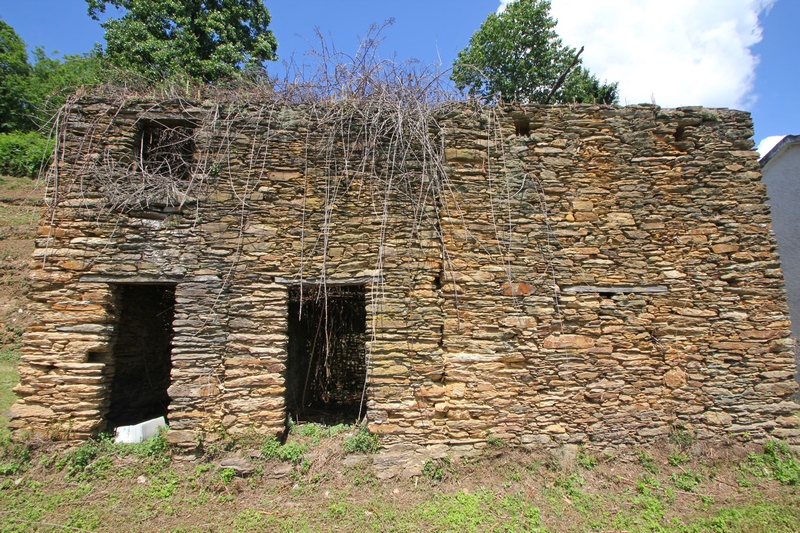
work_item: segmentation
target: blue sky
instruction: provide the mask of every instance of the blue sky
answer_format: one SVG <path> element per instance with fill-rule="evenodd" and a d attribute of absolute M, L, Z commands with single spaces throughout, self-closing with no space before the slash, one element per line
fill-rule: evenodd
<path fill-rule="evenodd" d="M 796 87 L 800 86 L 800 0 L 616 0 L 610 3 L 593 0 L 552 0 L 554 15 L 560 20 L 557 29 L 569 46 L 585 45 L 584 64 L 602 79 L 620 82 L 622 103 L 654 102 L 662 106 L 698 105 L 747 109 L 753 113 L 756 143 L 769 136 L 800 133 L 800 105 Z M 439 62 L 446 68 L 488 14 L 500 8 L 501 0 L 266 0 L 273 18 L 271 26 L 279 42 L 279 58 L 301 60 L 308 41 L 315 42 L 314 27 L 319 27 L 342 51 L 353 51 L 370 24 L 394 18 L 396 22 L 385 31 L 381 54 L 404 59 L 415 57 L 424 63 Z M 95 43 L 103 44 L 103 29 L 87 15 L 85 0 L 0 0 L 0 17 L 17 31 L 30 48 L 43 45 L 48 53 L 70 54 L 88 52 Z M 277 64 L 268 67 L 277 72 L 281 67 Z"/>

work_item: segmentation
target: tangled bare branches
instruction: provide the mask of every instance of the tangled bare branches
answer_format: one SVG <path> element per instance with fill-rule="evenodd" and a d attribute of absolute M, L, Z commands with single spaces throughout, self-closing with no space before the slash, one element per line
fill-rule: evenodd
<path fill-rule="evenodd" d="M 382 27 L 372 27 L 353 56 L 337 50 L 318 33 L 319 43 L 301 64 L 288 62 L 283 79 L 257 84 L 241 83 L 236 86 L 195 88 L 173 89 L 162 100 L 122 91 L 112 121 L 129 121 L 131 133 L 107 143 L 100 149 L 94 146 L 110 127 L 109 116 L 82 116 L 83 124 L 71 124 L 69 130 L 85 132 L 76 152 L 73 138 L 69 154 L 64 151 L 65 122 L 60 123 L 57 161 L 69 161 L 75 168 L 70 175 L 87 177 L 84 182 L 59 183 L 59 165 L 53 165 L 51 184 L 56 207 L 61 194 L 79 194 L 102 205 L 104 212 L 124 216 L 141 210 L 159 218 L 199 206 L 210 191 L 226 191 L 238 202 L 239 246 L 231 261 L 229 276 L 234 272 L 241 251 L 244 229 L 252 213 L 249 203 L 270 167 L 271 143 L 286 134 L 286 109 L 302 109 L 303 125 L 289 132 L 304 146 L 306 163 L 316 161 L 315 169 L 304 168 L 299 270 L 291 275 L 299 290 L 298 301 L 308 300 L 302 290 L 317 290 L 312 298 L 328 302 L 328 253 L 340 213 L 335 207 L 356 188 L 369 198 L 374 218 L 380 223 L 374 271 L 384 272 L 385 246 L 398 217 L 397 208 L 407 209 L 402 216 L 409 249 L 421 242 L 423 232 L 438 237 L 442 280 L 456 271 L 448 245 L 447 233 L 470 237 L 444 151 L 446 132 L 439 120 L 455 108 L 469 109 L 448 84 L 444 73 L 434 67 L 379 57 Z M 515 235 L 511 205 L 524 197 L 526 186 L 533 187 L 536 180 L 519 179 L 520 169 L 507 167 L 509 152 L 494 109 L 474 103 L 475 116 L 486 128 L 485 146 L 487 206 L 495 232 L 493 245 L 476 244 L 495 262 L 503 265 L 510 282 L 514 276 L 511 264 Z M 383 298 L 384 286 L 373 282 L 367 293 L 367 304 L 374 309 Z M 307 207 L 309 196 L 322 194 L 323 209 Z M 374 339 L 377 314 L 370 314 Z M 243 142 L 249 143 L 249 154 L 240 154 Z M 162 109 L 177 109 L 167 120 Z M 328 313 L 323 313 L 324 331 L 328 331 Z M 452 291 L 458 311 L 458 289 Z M 371 366 L 369 349 L 365 366 Z M 234 143 L 239 155 L 231 156 Z"/>

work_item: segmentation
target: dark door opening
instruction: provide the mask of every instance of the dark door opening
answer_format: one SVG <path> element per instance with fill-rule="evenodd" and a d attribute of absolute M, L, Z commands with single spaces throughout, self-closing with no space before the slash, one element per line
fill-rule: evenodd
<path fill-rule="evenodd" d="M 117 336 L 112 350 L 113 372 L 110 407 L 106 420 L 109 428 L 135 424 L 161 416 L 166 417 L 170 400 L 167 391 L 170 384 L 172 327 L 175 299 L 175 285 L 147 285 L 119 284 L 117 288 Z"/>
<path fill-rule="evenodd" d="M 289 287 L 288 353 L 286 375 L 286 402 L 291 415 L 296 420 L 321 422 L 327 425 L 356 422 L 360 414 L 367 373 L 366 362 L 366 306 L 364 286 L 304 286 L 302 292 L 300 286 Z"/>

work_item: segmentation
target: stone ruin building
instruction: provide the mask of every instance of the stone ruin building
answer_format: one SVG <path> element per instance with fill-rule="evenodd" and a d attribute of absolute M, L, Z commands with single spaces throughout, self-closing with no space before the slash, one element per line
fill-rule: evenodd
<path fill-rule="evenodd" d="M 48 211 L 39 229 L 30 288 L 39 322 L 26 333 L 11 427 L 61 438 L 82 440 L 110 428 L 165 415 L 173 442 L 193 443 L 212 432 L 279 434 L 289 419 L 347 423 L 362 419 L 387 443 L 479 447 L 493 437 L 514 445 L 552 447 L 568 443 L 599 447 L 647 443 L 680 427 L 704 439 L 739 435 L 800 441 L 792 395 L 797 389 L 783 280 L 747 112 L 698 108 L 664 109 L 654 106 L 534 106 L 502 109 L 456 104 L 438 106 L 423 121 L 361 114 L 344 103 L 311 106 L 274 101 L 224 102 L 86 97 L 71 104 L 62 117 L 48 191 Z"/>

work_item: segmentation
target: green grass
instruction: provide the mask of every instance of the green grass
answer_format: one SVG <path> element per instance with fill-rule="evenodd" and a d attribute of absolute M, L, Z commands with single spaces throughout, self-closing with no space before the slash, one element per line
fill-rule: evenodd
<path fill-rule="evenodd" d="M 11 230 L 15 230 L 15 228 L 22 226 L 36 226 L 42 214 L 37 209 L 33 209 L 29 206 L 4 205 L 0 203 L 0 217 L 4 222 L 3 226 L 7 226 Z"/>
<path fill-rule="evenodd" d="M 2 531 L 60 530 L 118 531 L 122 523 L 134 530 L 193 531 L 377 531 L 400 532 L 432 531 L 447 532 L 532 532 L 547 533 L 609 531 L 676 533 L 785 533 L 797 531 L 800 515 L 796 491 L 774 479 L 756 478 L 757 488 L 745 494 L 734 489 L 729 496 L 717 493 L 714 498 L 672 491 L 672 474 L 702 470 L 693 459 L 690 470 L 665 466 L 656 475 L 642 466 L 605 460 L 588 471 L 577 462 L 555 472 L 537 458 L 513 451 L 514 457 L 502 466 L 493 459 L 447 463 L 452 475 L 434 483 L 426 478 L 373 482 L 366 488 L 357 482 L 358 473 L 331 462 L 326 478 L 310 485 L 311 471 L 277 481 L 267 475 L 276 458 L 261 458 L 266 475 L 256 474 L 244 480 L 230 470 L 216 468 L 214 461 L 184 464 L 170 459 L 171 452 L 162 439 L 122 446 L 102 439 L 68 450 L 32 457 L 26 474 L 0 477 L 0 513 L 3 517 Z M 631 482 L 613 478 L 620 468 L 628 475 L 639 472 Z M 493 476 L 493 472 L 507 472 L 512 466 L 515 476 Z"/>
<path fill-rule="evenodd" d="M 0 441 L 8 438 L 7 421 L 5 414 L 16 399 L 12 389 L 18 382 L 19 378 L 17 371 L 17 366 L 19 358 L 18 352 L 10 349 L 0 350 Z"/>
<path fill-rule="evenodd" d="M 342 462 L 348 447 L 360 452 L 372 451 L 377 438 L 356 426 L 293 425 L 286 443 L 256 435 L 225 440 L 225 446 L 195 460 L 174 457 L 185 452 L 171 449 L 162 435 L 139 444 L 120 445 L 105 437 L 69 448 L 12 441 L 4 424 L 0 433 L 0 531 L 117 531 L 121 530 L 190 532 L 213 531 L 281 531 L 494 532 L 570 533 L 624 531 L 628 533 L 788 533 L 800 530 L 800 499 L 797 490 L 800 467 L 797 456 L 784 442 L 772 441 L 748 455 L 742 451 L 728 460 L 686 452 L 691 441 L 677 432 L 671 450 L 640 449 L 634 461 L 601 456 L 581 449 L 573 464 L 562 464 L 506 446 L 492 447 L 488 457 L 470 460 L 442 459 L 425 461 L 420 477 L 380 481 L 367 460 L 347 467 Z M 0 358 L 0 413 L 5 411 L 14 399 L 10 389 L 17 379 L 15 352 Z M 242 477 L 231 469 L 219 467 L 220 454 L 249 451 L 257 469 L 249 477 Z M 282 478 L 271 474 L 282 469 Z"/>

